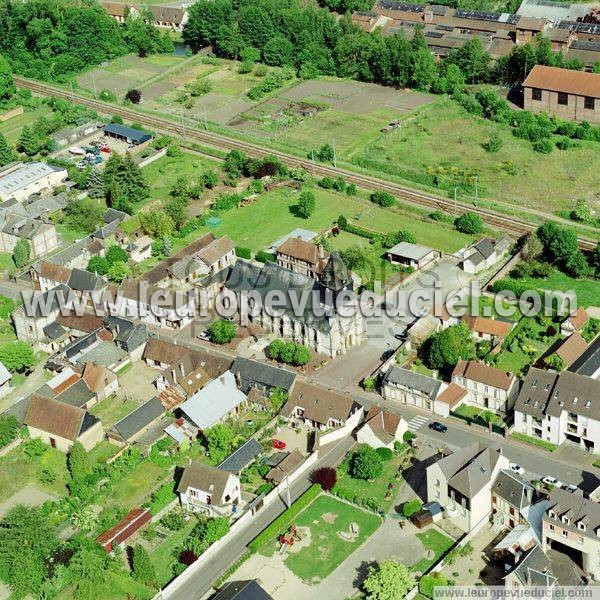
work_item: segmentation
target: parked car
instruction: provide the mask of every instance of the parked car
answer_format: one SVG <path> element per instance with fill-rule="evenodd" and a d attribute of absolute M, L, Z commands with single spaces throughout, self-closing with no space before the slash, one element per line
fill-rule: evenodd
<path fill-rule="evenodd" d="M 100 151 L 105 153 L 109 153 L 111 152 L 110 147 L 106 144 L 105 144 L 100 147 Z"/>
<path fill-rule="evenodd" d="M 276 439 L 272 439 L 272 446 L 273 448 L 282 450 L 286 448 L 286 443 L 280 440 Z"/>
<path fill-rule="evenodd" d="M 447 432 L 448 427 L 437 421 L 435 421 L 429 424 L 429 428 L 433 430 L 438 432 L 443 433 Z"/>
<path fill-rule="evenodd" d="M 207 330 L 203 330 L 205 331 L 200 332 L 197 336 L 199 339 L 207 341 L 210 341 L 210 337 Z"/>
<path fill-rule="evenodd" d="M 546 476 L 541 479 L 542 483 L 543 483 L 547 485 L 559 488 L 563 488 L 563 483 L 556 479 L 556 478 L 550 476 Z"/>
<path fill-rule="evenodd" d="M 573 493 L 579 490 L 578 486 L 577 486 L 573 484 L 569 484 L 565 486 L 564 489 L 572 493 Z"/>
<path fill-rule="evenodd" d="M 509 466 L 510 470 L 520 475 L 524 475 L 525 471 L 525 469 L 519 465 L 515 463 L 510 463 Z"/>

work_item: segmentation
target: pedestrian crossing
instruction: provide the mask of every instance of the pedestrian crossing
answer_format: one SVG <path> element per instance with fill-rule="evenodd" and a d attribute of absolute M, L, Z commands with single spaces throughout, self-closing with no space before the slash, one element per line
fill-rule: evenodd
<path fill-rule="evenodd" d="M 409 430 L 415 432 L 419 429 L 429 420 L 427 417 L 419 415 L 414 417 L 409 421 L 407 426 Z"/>

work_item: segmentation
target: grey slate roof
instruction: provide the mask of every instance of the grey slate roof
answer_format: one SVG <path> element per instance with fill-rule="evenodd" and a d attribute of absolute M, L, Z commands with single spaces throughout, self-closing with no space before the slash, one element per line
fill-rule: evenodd
<path fill-rule="evenodd" d="M 101 289 L 108 284 L 103 279 L 87 271 L 79 269 L 72 269 L 67 286 L 73 290 L 84 292 L 92 292 Z"/>
<path fill-rule="evenodd" d="M 493 494 L 503 499 L 511 505 L 520 510 L 531 504 L 529 498 L 533 498 L 535 490 L 533 485 L 518 474 L 507 470 L 501 470 L 498 474 L 492 486 L 491 490 Z"/>
<path fill-rule="evenodd" d="M 596 532 L 600 526 L 600 503 L 594 501 L 583 497 L 582 493 L 572 493 L 560 488 L 554 488 L 548 497 L 549 505 L 543 517 L 544 522 L 559 524 L 561 528 L 577 533 L 577 535 L 586 536 L 597 538 Z M 582 521 L 585 525 L 585 531 L 581 530 L 577 525 Z M 563 516 L 569 516 L 570 523 L 565 523 L 562 519 Z M 551 512 L 557 517 L 550 517 Z"/>
<path fill-rule="evenodd" d="M 565 410 L 583 416 L 596 420 L 600 420 L 600 381 L 568 370 L 560 373 L 546 371 L 532 367 L 529 371 L 520 392 L 515 405 L 515 410 L 540 418 L 546 414 L 557 417 Z"/>
<path fill-rule="evenodd" d="M 158 398 L 155 396 L 129 414 L 114 425 L 112 430 L 118 434 L 122 439 L 126 441 L 145 428 L 165 413 L 165 409 Z"/>
<path fill-rule="evenodd" d="M 412 390 L 416 390 L 427 396 L 432 400 L 436 398 L 442 383 L 440 380 L 393 365 L 386 374 L 384 380 L 384 384 L 406 387 Z"/>
<path fill-rule="evenodd" d="M 212 597 L 212 600 L 274 600 L 255 580 L 249 580 L 247 581 L 235 581 L 225 584 L 217 594 Z"/>
<path fill-rule="evenodd" d="M 251 438 L 226 459 L 218 467 L 218 469 L 237 475 L 257 457 L 262 451 L 261 445 L 253 438 Z"/>
<path fill-rule="evenodd" d="M 186 492 L 189 487 L 206 492 L 210 491 L 213 497 L 214 501 L 220 501 L 231 474 L 227 471 L 221 470 L 211 466 L 196 462 L 192 462 L 186 466 L 177 487 L 177 492 L 181 493 Z"/>
<path fill-rule="evenodd" d="M 270 365 L 264 362 L 257 361 L 237 356 L 230 369 L 235 376 L 241 391 L 247 394 L 250 388 L 255 386 L 269 390 L 276 387 L 289 391 L 295 380 L 296 374 L 283 368 Z"/>
<path fill-rule="evenodd" d="M 81 378 L 59 395 L 55 397 L 55 399 L 66 404 L 67 404 L 81 408 L 82 407 L 95 398 L 94 392 L 90 391 L 82 377 Z"/>
<path fill-rule="evenodd" d="M 344 264 L 338 251 L 333 251 L 330 256 L 323 273 L 322 280 L 323 285 L 332 290 L 339 291 L 351 285 L 352 284 L 352 280 L 345 264 Z"/>
<path fill-rule="evenodd" d="M 550 562 L 537 543 L 523 555 L 520 560 L 506 575 L 512 574 L 517 577 L 523 586 L 535 586 L 546 587 L 554 584 L 556 579 L 550 570 Z"/>
<path fill-rule="evenodd" d="M 467 498 L 472 498 L 489 482 L 496 464 L 500 455 L 499 448 L 492 446 L 487 448 L 480 442 L 476 442 L 460 449 L 446 457 L 439 460 L 438 465 L 446 477 L 448 485 Z"/>
<path fill-rule="evenodd" d="M 58 339 L 67 333 L 66 329 L 57 323 L 53 322 L 43 328 L 44 335 L 50 340 L 54 340 Z"/>
<path fill-rule="evenodd" d="M 568 370 L 579 374 L 591 377 L 600 369 L 600 338 L 598 338 L 592 342 L 579 358 L 576 359 L 570 366 Z"/>
<path fill-rule="evenodd" d="M 32 300 L 31 305 L 35 310 L 33 310 L 35 318 L 41 318 L 46 311 L 51 312 L 58 309 L 61 305 L 65 306 L 69 301 L 73 299 L 73 295 L 71 291 L 67 286 L 61 284 L 43 293 L 36 295 Z M 26 314 L 30 314 L 28 310 Z"/>

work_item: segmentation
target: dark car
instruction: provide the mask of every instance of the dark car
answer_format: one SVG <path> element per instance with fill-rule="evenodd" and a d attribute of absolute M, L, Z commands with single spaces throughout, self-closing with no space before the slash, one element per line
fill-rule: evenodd
<path fill-rule="evenodd" d="M 433 430 L 438 432 L 443 433 L 447 432 L 448 427 L 439 422 L 435 421 L 429 424 L 429 428 Z"/>

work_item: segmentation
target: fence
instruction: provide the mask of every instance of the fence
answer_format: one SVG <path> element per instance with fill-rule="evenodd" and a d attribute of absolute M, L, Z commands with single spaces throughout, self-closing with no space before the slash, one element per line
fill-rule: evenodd
<path fill-rule="evenodd" d="M 148 165 L 152 163 L 166 155 L 167 148 L 163 148 L 150 156 L 142 159 L 138 164 L 140 168 Z"/>
<path fill-rule="evenodd" d="M 0 450 L 0 458 L 5 456 L 10 453 L 10 452 L 21 444 L 23 440 L 21 437 L 18 437 L 5 446 L 1 449 Z"/>
<path fill-rule="evenodd" d="M 504 263 L 502 267 L 492 275 L 492 276 L 483 287 L 486 288 L 490 288 L 497 281 L 503 278 L 511 272 L 516 266 L 520 262 L 522 254 L 522 250 L 519 250 L 516 254 L 511 257 L 508 261 Z"/>
<path fill-rule="evenodd" d="M 222 548 L 226 547 L 230 540 L 237 536 L 244 525 L 251 521 L 254 514 L 252 511 L 246 511 L 238 520 L 233 523 L 229 532 L 222 538 L 213 544 L 190 566 L 171 582 L 155 596 L 153 600 L 164 600 L 171 597 L 176 592 L 179 587 L 192 578 L 201 571 Z M 288 485 L 299 478 L 303 474 L 318 460 L 318 452 L 315 452 L 295 471 L 283 482 L 273 489 L 264 497 L 263 504 L 261 509 L 275 501 L 278 498 L 284 498 L 283 494 Z"/>

